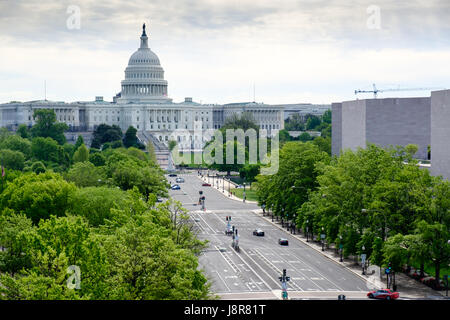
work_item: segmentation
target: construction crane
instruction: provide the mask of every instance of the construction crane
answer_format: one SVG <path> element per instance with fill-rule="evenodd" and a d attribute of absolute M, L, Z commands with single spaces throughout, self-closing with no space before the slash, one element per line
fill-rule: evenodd
<path fill-rule="evenodd" d="M 373 93 L 375 99 L 377 98 L 377 94 L 381 92 L 385 92 L 402 91 L 413 91 L 432 90 L 437 90 L 444 89 L 446 88 L 439 87 L 419 88 L 401 88 L 381 89 L 377 89 L 376 85 L 374 83 L 373 86 L 373 90 L 355 90 L 355 95 L 357 95 L 359 93 Z"/>

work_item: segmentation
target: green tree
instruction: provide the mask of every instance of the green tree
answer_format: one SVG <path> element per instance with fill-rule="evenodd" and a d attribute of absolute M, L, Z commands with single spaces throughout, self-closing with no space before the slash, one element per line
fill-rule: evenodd
<path fill-rule="evenodd" d="M 292 114 L 285 122 L 285 129 L 288 131 L 304 131 L 305 129 L 305 125 L 304 121 L 300 115 L 301 114 Z"/>
<path fill-rule="evenodd" d="M 93 163 L 96 167 L 103 166 L 104 166 L 106 162 L 106 158 L 102 153 L 98 152 L 97 152 L 89 155 L 89 162 Z"/>
<path fill-rule="evenodd" d="M 31 136 L 29 128 L 24 124 L 20 124 L 17 129 L 16 134 L 21 137 L 25 139 L 27 139 Z"/>
<path fill-rule="evenodd" d="M 315 130 L 321 123 L 321 121 L 319 117 L 314 115 L 307 115 L 306 128 L 306 130 Z"/>
<path fill-rule="evenodd" d="M 0 209 L 9 208 L 18 213 L 23 213 L 35 223 L 37 223 L 42 219 L 48 219 L 50 215 L 61 216 L 65 215 L 66 210 L 68 206 L 68 200 L 71 194 L 75 191 L 76 187 L 72 184 L 67 182 L 58 174 L 49 172 L 39 174 L 31 173 L 24 174 L 9 183 L 4 191 L 0 196 Z"/>
<path fill-rule="evenodd" d="M 37 137 L 32 140 L 32 144 L 31 148 L 33 157 L 38 160 L 54 162 L 60 164 L 67 164 L 63 147 L 59 145 L 56 141 L 49 137 L 46 138 L 42 137 Z"/>
<path fill-rule="evenodd" d="M 82 145 L 84 145 L 84 140 L 82 136 L 83 135 L 78 135 L 78 136 L 77 140 L 75 144 L 74 151 L 78 150 L 78 148 Z"/>
<path fill-rule="evenodd" d="M 113 215 L 111 208 L 117 209 L 124 208 L 126 204 L 125 201 L 128 198 L 127 193 L 119 189 L 104 186 L 100 187 L 88 187 L 77 189 L 71 196 L 68 210 L 71 214 L 82 216 L 88 221 L 91 226 L 97 227 L 104 224 L 106 219 L 111 219 Z"/>
<path fill-rule="evenodd" d="M 75 163 L 73 167 L 67 172 L 66 177 L 66 181 L 73 182 L 76 186 L 81 187 L 98 186 L 102 185 L 106 183 L 106 178 L 102 169 L 94 166 L 91 162 L 86 161 L 84 162 L 79 162 Z"/>
<path fill-rule="evenodd" d="M 22 170 L 24 167 L 25 158 L 22 152 L 18 151 L 15 151 L 7 149 L 2 149 L 4 150 L 0 150 L 0 165 L 2 165 L 6 168 L 12 169 L 15 170 Z"/>
<path fill-rule="evenodd" d="M 7 214 L 7 211 L 0 215 L 0 224 L 3 228 L 0 228 L 0 246 L 8 249 L 0 251 L 0 273 L 10 273 L 12 276 L 24 268 L 32 266 L 31 265 L 30 255 L 28 253 L 30 244 L 27 238 L 28 233 L 33 232 L 33 228 L 32 221 L 24 215 L 16 215 L 11 209 Z"/>
<path fill-rule="evenodd" d="M 38 109 L 34 111 L 33 117 L 36 121 L 36 123 L 31 129 L 32 137 L 49 137 L 53 139 L 59 143 L 57 144 L 63 145 L 66 141 L 64 134 L 65 131 L 68 130 L 68 126 L 64 123 L 57 123 L 56 119 L 56 115 L 53 109 Z"/>
<path fill-rule="evenodd" d="M 123 142 L 124 146 L 127 148 L 135 146 L 138 144 L 138 139 L 136 133 L 137 135 L 137 129 L 132 126 L 130 126 L 127 130 L 124 137 Z"/>
<path fill-rule="evenodd" d="M 22 153 L 26 159 L 30 158 L 32 153 L 31 150 L 31 142 L 27 139 L 25 139 L 17 135 L 11 135 L 0 141 L 0 150 L 3 149 L 7 149 L 15 151 L 18 151 Z"/>
<path fill-rule="evenodd" d="M 305 142 L 312 140 L 312 138 L 310 134 L 306 132 L 303 132 L 298 138 L 300 141 Z"/>
<path fill-rule="evenodd" d="M 88 161 L 89 157 L 89 151 L 85 145 L 83 144 L 81 144 L 81 145 L 75 152 L 73 156 L 73 159 L 74 163 L 80 162 L 84 162 Z"/>

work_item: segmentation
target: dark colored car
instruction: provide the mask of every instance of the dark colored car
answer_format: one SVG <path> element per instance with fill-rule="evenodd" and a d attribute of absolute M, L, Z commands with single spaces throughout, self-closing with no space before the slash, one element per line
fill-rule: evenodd
<path fill-rule="evenodd" d="M 395 292 L 389 289 L 379 289 L 381 290 L 371 291 L 366 295 L 370 298 L 381 299 L 389 300 L 393 299 L 397 299 L 399 297 L 399 293 L 397 292 Z"/>
<path fill-rule="evenodd" d="M 171 189 L 174 190 L 180 190 L 181 188 L 179 185 L 175 184 L 176 185 L 172 185 Z"/>
<path fill-rule="evenodd" d="M 168 177 L 177 177 L 177 174 L 172 173 L 168 175 L 170 176 Z"/>
<path fill-rule="evenodd" d="M 211 184 L 207 183 L 203 183 L 202 186 L 211 186 Z"/>
<path fill-rule="evenodd" d="M 279 244 L 281 245 L 288 246 L 288 240 L 283 238 L 280 238 L 278 241 Z"/>
<path fill-rule="evenodd" d="M 260 229 L 256 229 L 253 231 L 253 235 L 258 236 L 264 236 L 264 231 L 263 231 Z"/>

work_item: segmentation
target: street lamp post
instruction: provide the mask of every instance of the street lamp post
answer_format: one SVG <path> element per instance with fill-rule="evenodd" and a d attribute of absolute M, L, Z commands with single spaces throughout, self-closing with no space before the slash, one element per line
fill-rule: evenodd
<path fill-rule="evenodd" d="M 343 262 L 343 248 L 342 239 L 342 235 L 339 235 L 340 241 L 339 245 L 340 257 L 340 262 Z"/>
<path fill-rule="evenodd" d="M 243 202 L 245 202 L 246 198 L 246 184 L 244 181 L 243 186 L 244 186 L 243 197 Z"/>
<path fill-rule="evenodd" d="M 362 275 L 366 275 L 365 270 L 366 258 L 366 254 L 364 253 L 365 251 L 365 247 L 363 244 L 362 249 L 361 259 L 362 271 Z"/>
<path fill-rule="evenodd" d="M 322 251 L 324 251 L 324 244 L 325 234 L 323 233 L 324 231 L 324 227 L 321 228 L 322 232 L 321 236 L 322 246 Z"/>
<path fill-rule="evenodd" d="M 309 242 L 308 237 L 308 230 L 309 232 L 308 228 L 309 220 L 306 220 L 306 241 Z"/>
<path fill-rule="evenodd" d="M 296 215 L 294 212 L 293 217 L 293 222 L 291 228 L 291 234 L 292 232 L 292 228 L 293 230 L 293 234 L 295 234 L 295 227 Z"/>

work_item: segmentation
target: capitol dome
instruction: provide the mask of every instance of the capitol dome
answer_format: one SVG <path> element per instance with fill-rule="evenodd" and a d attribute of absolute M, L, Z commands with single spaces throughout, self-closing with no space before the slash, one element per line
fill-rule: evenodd
<path fill-rule="evenodd" d="M 119 103 L 127 103 L 132 102 L 136 103 L 143 102 L 168 102 L 172 100 L 167 97 L 167 90 L 168 84 L 166 80 L 164 80 L 164 71 L 160 64 L 160 61 L 158 57 L 148 46 L 148 38 L 143 24 L 143 32 L 140 38 L 141 42 L 140 46 L 137 51 L 132 54 L 128 62 L 128 66 L 125 70 L 125 79 L 121 83 L 121 96 L 118 100 Z"/>

